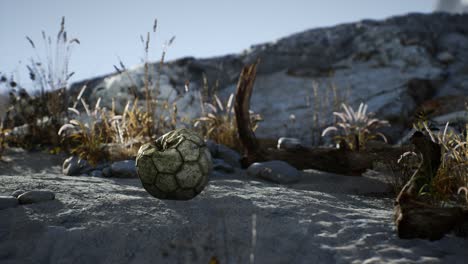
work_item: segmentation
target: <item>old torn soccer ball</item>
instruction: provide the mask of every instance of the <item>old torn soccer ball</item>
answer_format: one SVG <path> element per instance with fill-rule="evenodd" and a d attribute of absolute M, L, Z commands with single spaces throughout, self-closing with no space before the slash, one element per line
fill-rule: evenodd
<path fill-rule="evenodd" d="M 150 143 L 144 145 L 140 147 L 136 160 L 136 166 L 138 174 L 144 188 L 153 196 L 160 199 L 183 200 L 188 200 L 193 198 L 199 194 L 207 185 L 212 168 L 212 161 L 210 153 L 204 141 L 193 131 L 186 129 L 177 129 L 166 134 L 157 139 L 154 144 Z"/>

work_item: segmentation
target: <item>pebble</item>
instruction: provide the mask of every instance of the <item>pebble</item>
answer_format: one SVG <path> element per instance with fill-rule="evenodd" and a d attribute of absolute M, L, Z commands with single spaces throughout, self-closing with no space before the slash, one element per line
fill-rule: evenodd
<path fill-rule="evenodd" d="M 18 199 L 14 198 L 16 197 L 6 196 L 0 196 L 0 210 L 5 209 L 16 207 L 19 204 Z"/>
<path fill-rule="evenodd" d="M 223 160 L 230 165 L 235 168 L 241 168 L 241 155 L 237 152 L 226 146 L 221 144 L 218 144 L 218 151 L 217 156 L 213 156 L 214 158 L 218 158 Z"/>
<path fill-rule="evenodd" d="M 450 53 L 446 51 L 437 54 L 437 61 L 438 59 L 441 63 L 448 64 L 454 61 L 454 56 Z"/>
<path fill-rule="evenodd" d="M 277 146 L 278 149 L 291 150 L 297 150 L 302 148 L 303 147 L 301 142 L 299 139 L 295 138 L 292 138 L 283 137 L 279 138 Z"/>
<path fill-rule="evenodd" d="M 121 178 L 136 178 L 138 177 L 135 164 L 135 160 L 126 160 L 122 161 L 114 162 L 110 167 L 110 169 L 112 177 Z"/>
<path fill-rule="evenodd" d="M 10 195 L 16 198 L 22 194 L 26 192 L 27 191 L 21 190 L 16 190 Z"/>
<path fill-rule="evenodd" d="M 100 170 L 94 170 L 90 172 L 89 175 L 93 177 L 103 177 L 103 172 Z"/>
<path fill-rule="evenodd" d="M 102 171 L 102 176 L 105 177 L 111 177 L 112 175 L 110 167 L 105 167 Z"/>
<path fill-rule="evenodd" d="M 206 140 L 206 142 L 205 143 L 212 156 L 213 157 L 217 157 L 218 155 L 218 145 L 215 141 L 211 140 Z"/>
<path fill-rule="evenodd" d="M 247 168 L 247 173 L 249 176 L 261 178 L 270 181 L 281 184 L 285 184 L 294 183 L 300 181 L 301 177 L 301 172 L 289 164 L 283 161 L 276 160 L 272 161 L 258 163 L 254 163 Z"/>
<path fill-rule="evenodd" d="M 91 167 L 87 161 L 80 158 L 76 156 L 72 156 L 68 158 L 63 162 L 62 171 L 63 174 L 69 176 L 77 176 L 82 174 L 85 173 L 91 169 Z"/>
<path fill-rule="evenodd" d="M 229 173 L 233 173 L 235 170 L 232 166 L 224 161 L 225 160 L 219 159 L 213 159 L 213 168 L 214 170 Z"/>
<path fill-rule="evenodd" d="M 53 192 L 49 191 L 29 191 L 20 195 L 18 198 L 20 204 L 29 204 L 43 202 L 53 200 L 55 199 L 55 195 Z"/>

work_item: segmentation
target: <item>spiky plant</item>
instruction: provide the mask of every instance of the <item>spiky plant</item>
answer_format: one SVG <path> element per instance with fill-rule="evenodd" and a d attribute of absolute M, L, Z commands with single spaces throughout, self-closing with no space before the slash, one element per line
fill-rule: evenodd
<path fill-rule="evenodd" d="M 130 156 L 136 156 L 138 149 L 142 144 L 150 141 L 152 139 L 147 136 L 150 133 L 146 130 L 153 124 L 153 120 L 149 114 L 140 107 L 138 105 L 138 99 L 136 99 L 132 102 L 128 101 L 122 113 L 123 114 L 116 114 L 115 109 L 115 104 L 114 100 L 112 110 L 104 115 L 103 123 L 106 127 L 106 130 L 112 142 L 120 146 L 120 153 Z"/>
<path fill-rule="evenodd" d="M 235 118 L 234 107 L 233 103 L 234 95 L 233 93 L 224 104 L 217 95 L 214 95 L 214 103 L 203 103 L 204 107 L 202 112 L 206 113 L 195 120 L 194 127 L 200 129 L 205 139 L 211 139 L 218 143 L 219 143 L 238 150 L 241 145 L 238 137 L 237 126 Z M 250 121 L 254 131 L 257 127 L 259 122 L 263 120 L 260 115 L 250 111 Z"/>
<path fill-rule="evenodd" d="M 441 164 L 436 176 L 432 181 L 429 186 L 432 191 L 432 195 L 437 197 L 440 200 L 448 200 L 455 196 L 465 189 L 468 185 L 468 136 L 458 133 L 453 130 L 449 130 L 449 123 L 447 122 L 443 131 L 434 132 L 425 124 L 423 124 L 426 133 L 430 136 L 433 141 L 441 146 Z"/>
<path fill-rule="evenodd" d="M 343 112 L 333 112 L 333 115 L 339 119 L 334 126 L 330 126 L 323 130 L 322 137 L 326 136 L 328 133 L 342 131 L 342 133 L 334 137 L 338 143 L 343 140 L 346 142 L 350 149 L 358 151 L 363 147 L 365 147 L 367 141 L 376 138 L 380 138 L 387 142 L 386 138 L 382 133 L 374 131 L 377 129 L 385 126 L 389 126 L 389 122 L 385 120 L 381 120 L 377 118 L 373 118 L 374 114 L 366 112 L 368 108 L 367 104 L 361 103 L 357 111 L 356 111 L 350 106 L 342 103 Z"/>
<path fill-rule="evenodd" d="M 75 115 L 75 118 L 70 120 L 67 124 L 63 125 L 58 131 L 58 135 L 64 137 L 70 141 L 71 149 L 71 153 L 77 155 L 81 158 L 87 160 L 91 165 L 95 165 L 99 162 L 107 158 L 106 152 L 104 150 L 104 144 L 109 141 L 107 136 L 103 119 L 103 112 L 99 105 L 101 100 L 99 98 L 93 111 L 91 111 L 85 101 L 82 98 L 80 101 L 85 110 L 85 114 L 83 114 L 75 108 L 69 108 L 70 112 Z"/>

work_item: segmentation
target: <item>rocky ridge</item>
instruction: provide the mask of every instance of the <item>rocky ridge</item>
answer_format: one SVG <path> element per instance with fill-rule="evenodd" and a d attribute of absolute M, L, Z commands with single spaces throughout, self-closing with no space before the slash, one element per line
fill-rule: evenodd
<path fill-rule="evenodd" d="M 392 142 L 396 141 L 411 121 L 411 117 L 419 106 L 429 100 L 445 99 L 451 96 L 468 96 L 468 15 L 451 15 L 443 13 L 428 14 L 409 14 L 380 21 L 370 20 L 304 31 L 272 42 L 253 46 L 242 53 L 206 59 L 184 58 L 166 63 L 161 69 L 160 86 L 161 97 L 177 101 L 180 116 L 197 117 L 200 112 L 200 90 L 203 86 L 203 75 L 208 81 L 208 87 L 213 90 L 217 82 L 217 93 L 225 98 L 234 92 L 239 72 L 244 65 L 260 60 L 258 75 L 251 104 L 253 110 L 263 115 L 264 119 L 257 132 L 260 137 L 277 138 L 281 136 L 298 137 L 306 143 L 312 143 L 311 132 L 316 134 L 332 122 L 331 112 L 338 109 L 341 101 L 356 107 L 363 101 L 380 117 L 390 120 L 393 127 L 386 132 Z M 132 97 L 128 88 L 135 84 L 143 98 L 144 67 L 138 66 L 125 73 L 116 73 L 73 84 L 70 90 L 76 94 L 84 83 L 89 84 L 85 97 L 92 103 L 102 96 L 102 104 L 110 106 L 112 98 L 116 98 L 118 108 L 122 109 L 128 99 Z M 150 65 L 150 75 L 155 79 L 159 68 L 156 63 Z M 189 92 L 184 92 L 185 81 L 190 81 Z M 317 88 L 314 93 L 314 82 Z"/>

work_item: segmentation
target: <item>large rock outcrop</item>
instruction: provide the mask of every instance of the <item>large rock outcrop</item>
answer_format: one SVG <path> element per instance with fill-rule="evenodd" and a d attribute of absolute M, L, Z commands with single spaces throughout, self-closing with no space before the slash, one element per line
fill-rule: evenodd
<path fill-rule="evenodd" d="M 294 136 L 310 143 L 319 132 L 333 121 L 331 112 L 337 110 L 342 101 L 356 107 L 362 102 L 368 103 L 370 110 L 391 122 L 392 128 L 385 131 L 394 142 L 410 124 L 412 114 L 425 101 L 451 95 L 468 95 L 468 15 L 451 15 L 443 13 L 429 14 L 410 14 L 380 21 L 368 20 L 325 28 L 312 29 L 269 43 L 253 46 L 241 54 L 205 59 L 186 58 L 166 63 L 161 70 L 160 85 L 161 96 L 172 100 L 181 95 L 178 101 L 179 113 L 187 117 L 196 117 L 200 110 L 199 90 L 203 88 L 203 75 L 208 81 L 208 87 L 216 89 L 218 94 L 225 98 L 234 92 L 241 66 L 261 60 L 251 105 L 253 110 L 263 115 L 264 119 L 257 132 L 260 137 Z M 86 97 L 92 102 L 102 96 L 104 104 L 110 105 L 113 96 L 121 106 L 132 96 L 129 88 L 134 84 L 138 89 L 138 94 L 143 95 L 144 67 L 139 66 L 123 74 L 113 74 L 91 80 Z M 155 81 L 158 67 L 156 63 L 150 67 L 150 74 Z M 84 82 L 72 84 L 71 90 L 76 92 Z M 190 81 L 190 90 L 186 93 L 184 87 L 186 81 Z"/>

